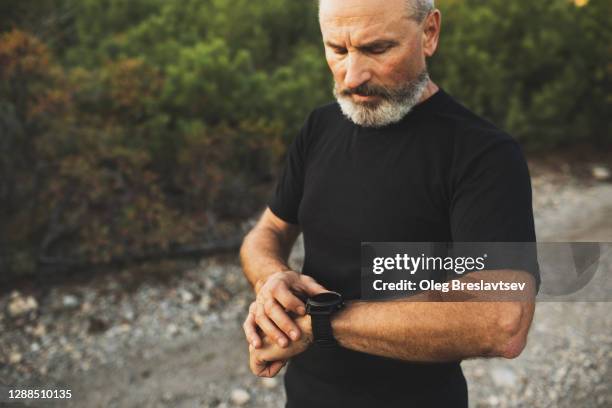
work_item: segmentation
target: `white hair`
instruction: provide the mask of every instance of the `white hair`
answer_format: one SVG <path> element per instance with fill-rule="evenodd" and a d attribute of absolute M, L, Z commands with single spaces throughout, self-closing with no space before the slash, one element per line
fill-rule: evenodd
<path fill-rule="evenodd" d="M 408 10 L 410 14 L 410 18 L 420 23 L 429 13 L 435 9 L 434 0 L 407 0 L 407 4 Z M 317 0 L 320 7 L 321 0 Z"/>
<path fill-rule="evenodd" d="M 434 0 L 407 0 L 408 6 L 411 13 L 411 18 L 419 22 L 423 21 L 423 20 L 429 13 L 435 9 Z"/>

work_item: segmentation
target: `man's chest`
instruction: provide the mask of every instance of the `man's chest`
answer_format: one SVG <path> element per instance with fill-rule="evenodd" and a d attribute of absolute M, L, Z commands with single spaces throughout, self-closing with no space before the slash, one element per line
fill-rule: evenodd
<path fill-rule="evenodd" d="M 384 140 L 360 139 L 352 136 L 343 140 L 326 144 L 308 158 L 304 181 L 303 195 L 299 211 L 300 222 L 305 232 L 316 232 L 330 234 L 345 239 L 363 241 L 444 241 L 450 238 L 448 211 L 449 206 L 447 189 L 444 183 L 444 170 L 439 157 L 435 157 L 411 141 L 388 138 Z"/>

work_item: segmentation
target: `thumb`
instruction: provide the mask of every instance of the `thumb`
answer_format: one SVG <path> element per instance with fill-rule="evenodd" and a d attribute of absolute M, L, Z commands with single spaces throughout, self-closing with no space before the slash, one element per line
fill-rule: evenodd
<path fill-rule="evenodd" d="M 328 292 L 330 291 L 320 284 L 313 278 L 307 275 L 300 275 L 300 282 L 302 287 L 304 291 L 308 296 L 312 296 L 324 292 Z"/>

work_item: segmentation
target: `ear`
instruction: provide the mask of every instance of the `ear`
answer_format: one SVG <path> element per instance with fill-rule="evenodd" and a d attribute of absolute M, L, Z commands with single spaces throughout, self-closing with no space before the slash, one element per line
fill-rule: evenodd
<path fill-rule="evenodd" d="M 425 57 L 429 57 L 433 56 L 437 49 L 441 26 L 441 12 L 437 9 L 428 15 L 423 23 L 423 50 Z"/>

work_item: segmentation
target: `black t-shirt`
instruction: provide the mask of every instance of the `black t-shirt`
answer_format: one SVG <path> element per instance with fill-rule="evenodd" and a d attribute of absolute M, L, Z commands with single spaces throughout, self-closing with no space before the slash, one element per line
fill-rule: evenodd
<path fill-rule="evenodd" d="M 535 242 L 529 172 L 520 147 L 513 138 L 468 110 L 441 89 L 437 93 L 418 105 L 399 122 L 380 128 L 367 128 L 355 124 L 343 116 L 336 102 L 314 110 L 289 148 L 286 163 L 269 206 L 273 213 L 287 222 L 301 225 L 305 246 L 305 259 L 302 273 L 310 275 L 327 288 L 342 293 L 345 299 L 360 299 L 360 245 L 362 241 L 377 242 Z M 290 361 L 285 379 L 289 407 L 350 407 L 467 406 L 467 387 L 459 363 L 413 363 L 375 356 L 342 348 L 327 350 L 313 346 Z"/>

